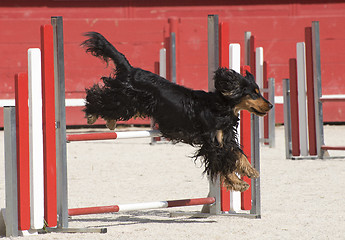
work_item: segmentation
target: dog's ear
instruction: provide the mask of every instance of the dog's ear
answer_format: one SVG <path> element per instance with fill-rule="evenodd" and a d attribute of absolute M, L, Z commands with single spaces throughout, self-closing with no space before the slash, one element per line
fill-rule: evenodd
<path fill-rule="evenodd" d="M 240 96 L 242 91 L 241 84 L 241 80 L 243 77 L 235 71 L 230 69 L 224 68 L 220 68 L 215 71 L 214 79 L 215 85 L 216 90 L 217 90 L 222 93 L 225 97 L 232 98 L 236 98 Z"/>
<path fill-rule="evenodd" d="M 255 82 L 255 79 L 253 75 L 247 70 L 246 69 L 246 74 L 245 78 L 247 79 Z"/>

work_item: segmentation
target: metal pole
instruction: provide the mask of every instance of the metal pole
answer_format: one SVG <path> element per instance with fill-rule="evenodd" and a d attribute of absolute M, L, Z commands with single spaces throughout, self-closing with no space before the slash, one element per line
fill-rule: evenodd
<path fill-rule="evenodd" d="M 171 32 L 171 50 L 171 81 L 174 83 L 176 83 L 176 36 L 175 32 Z"/>
<path fill-rule="evenodd" d="M 208 15 L 208 91 L 214 91 L 214 81 L 213 76 L 215 71 L 218 69 L 219 65 L 219 27 L 218 15 Z M 216 200 L 215 204 L 209 207 L 211 214 L 221 214 L 221 186 L 220 177 L 218 176 L 214 183 L 210 178 L 209 182 L 210 186 L 209 196 L 215 198 Z"/>
<path fill-rule="evenodd" d="M 252 161 L 253 159 L 252 164 L 255 169 L 260 173 L 260 152 L 259 125 L 259 117 L 253 114 L 252 113 L 251 120 L 251 125 L 252 133 L 251 131 L 252 139 L 252 157 L 253 155 Z M 261 201 L 260 182 L 260 178 L 255 178 L 257 179 L 251 179 L 252 183 L 251 185 L 252 187 L 252 207 L 250 211 L 250 214 L 257 215 L 258 218 L 261 218 Z"/>
<path fill-rule="evenodd" d="M 323 158 L 325 151 L 321 149 L 321 146 L 324 145 L 323 118 L 323 113 L 322 102 L 320 99 L 322 96 L 322 89 L 321 74 L 320 51 L 320 42 L 319 25 L 319 21 L 312 21 L 312 44 L 313 66 L 314 88 L 315 103 L 316 129 L 316 134 L 317 154 L 319 158 Z"/>
<path fill-rule="evenodd" d="M 306 84 L 306 72 L 305 49 L 305 42 L 300 42 L 296 44 L 297 59 L 297 77 L 298 95 L 298 99 L 299 121 L 299 126 L 300 148 L 300 154 L 304 157 L 309 155 L 308 151 L 308 147 L 307 114 L 307 107 Z"/>
<path fill-rule="evenodd" d="M 63 20 L 61 16 L 57 17 L 52 17 L 51 22 L 53 26 L 54 32 L 54 61 L 55 65 L 54 69 L 55 75 L 55 98 L 56 120 L 56 150 L 57 172 L 57 203 L 58 225 L 59 228 L 68 228 L 68 204 L 67 163 L 66 140 L 66 125 L 65 102 L 65 85 L 64 62 L 63 28 Z"/>
<path fill-rule="evenodd" d="M 244 64 L 248 66 L 250 66 L 250 44 L 251 32 L 245 32 L 244 37 L 245 48 L 243 49 L 245 49 L 245 53 Z"/>
<path fill-rule="evenodd" d="M 269 119 L 269 146 L 270 148 L 274 148 L 275 146 L 275 105 L 274 101 L 275 97 L 275 80 L 274 78 L 270 78 L 268 79 L 269 97 L 269 101 L 273 104 L 273 108 L 270 111 L 268 115 Z"/>
<path fill-rule="evenodd" d="M 14 237 L 18 236 L 18 208 L 17 185 L 17 165 L 16 142 L 16 124 L 15 107 L 4 107 L 4 139 L 5 161 L 5 187 L 6 211 L 5 215 L 6 225 L 6 236 L 8 237 L 12 236 Z"/>
<path fill-rule="evenodd" d="M 284 121 L 285 141 L 285 147 L 286 159 L 291 159 L 292 157 L 292 145 L 291 126 L 291 116 L 290 97 L 290 80 L 288 79 L 283 79 L 283 99 L 284 103 L 283 108 L 284 106 Z"/>
<path fill-rule="evenodd" d="M 208 90 L 210 91 L 214 91 L 214 78 L 213 80 L 214 72 L 218 69 L 219 65 L 219 30 L 218 26 L 219 24 L 218 15 L 208 15 Z"/>
<path fill-rule="evenodd" d="M 251 157 L 252 155 L 251 162 L 252 166 L 260 173 L 260 153 L 259 124 L 259 120 L 257 115 L 251 114 Z M 255 179 L 251 179 L 251 186 L 252 206 L 249 214 L 255 215 L 259 218 L 261 218 L 261 201 L 260 182 L 260 178 Z M 251 43 L 251 32 L 245 32 L 245 57 L 244 61 L 245 65 L 250 66 L 251 64 L 251 58 L 252 58 L 251 54 L 254 49 L 251 49 L 251 45 L 253 48 L 255 44 Z M 254 69 L 249 69 L 255 74 Z"/>

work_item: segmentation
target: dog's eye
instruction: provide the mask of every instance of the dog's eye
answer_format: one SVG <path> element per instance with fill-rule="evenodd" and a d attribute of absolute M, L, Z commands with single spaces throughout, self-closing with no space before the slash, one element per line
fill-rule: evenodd
<path fill-rule="evenodd" d="M 260 91 L 259 90 L 259 89 L 256 88 L 255 91 L 258 95 Z"/>

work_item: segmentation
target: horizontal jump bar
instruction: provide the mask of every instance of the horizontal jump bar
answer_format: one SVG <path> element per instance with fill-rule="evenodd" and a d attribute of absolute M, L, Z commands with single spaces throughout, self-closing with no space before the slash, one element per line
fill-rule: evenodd
<path fill-rule="evenodd" d="M 76 141 L 82 141 L 99 140 L 120 139 L 136 138 L 153 137 L 158 137 L 162 135 L 160 131 L 158 130 L 149 130 L 145 131 L 134 131 L 114 132 L 98 133 L 78 134 L 68 134 L 65 139 L 69 142 Z"/>
<path fill-rule="evenodd" d="M 345 150 L 345 146 L 329 146 L 323 145 L 322 144 L 321 149 L 326 150 Z"/>
<path fill-rule="evenodd" d="M 345 95 L 341 95 L 335 96 L 337 95 L 332 95 L 330 96 L 322 96 L 320 99 L 321 102 L 345 102 Z"/>
<path fill-rule="evenodd" d="M 91 207 L 81 208 L 77 208 L 69 209 L 68 212 L 69 216 L 85 215 L 92 214 L 110 213 L 117 212 L 127 211 L 142 210 L 148 209 L 167 208 L 175 207 L 190 206 L 197 205 L 212 204 L 216 201 L 214 197 L 208 197 L 206 198 L 187 199 L 177 200 L 164 201 L 154 202 L 140 203 L 128 204 L 124 204 L 108 206 Z"/>

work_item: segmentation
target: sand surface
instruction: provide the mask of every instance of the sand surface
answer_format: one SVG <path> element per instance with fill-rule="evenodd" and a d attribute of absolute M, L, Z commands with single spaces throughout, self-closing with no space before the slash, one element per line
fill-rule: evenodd
<path fill-rule="evenodd" d="M 151 210 L 111 214 L 102 214 L 74 217 L 70 219 L 69 227 L 86 228 L 107 228 L 108 233 L 104 234 L 87 233 L 67 234 L 56 233 L 25 237 L 29 239 L 169 239 L 213 239 L 345 239 L 345 158 L 333 160 L 312 160 L 294 161 L 285 159 L 284 128 L 280 126 L 276 128 L 276 148 L 261 147 L 261 187 L 262 219 L 256 219 L 222 216 L 213 216 L 201 219 L 182 217 L 171 218 L 168 213 L 178 211 L 198 211 L 202 207 L 198 206 L 184 208 Z M 155 201 L 189 198 L 205 197 L 208 192 L 208 181 L 202 174 L 203 168 L 188 157 L 192 155 L 195 149 L 185 144 L 160 143 L 153 146 L 149 145 L 149 139 L 132 139 L 126 140 L 68 143 L 68 162 L 69 208 L 79 207 Z M 325 126 L 325 142 L 330 145 L 341 145 L 345 143 L 345 126 Z M 3 135 L 0 131 L 0 149 L 1 153 L 0 164 L 0 208 L 5 207 Z M 331 155 L 345 154 L 345 152 L 331 152 Z M 92 132 L 96 129 L 84 129 L 83 132 Z M 69 130 L 69 132 L 80 132 L 80 130 Z"/>

